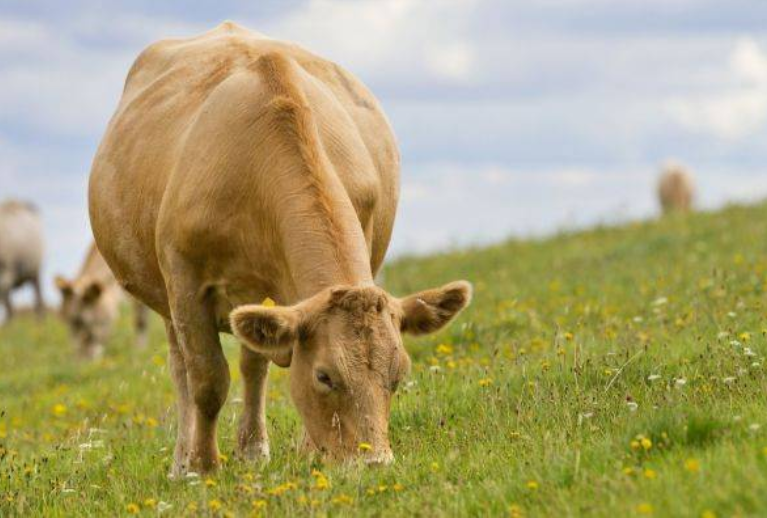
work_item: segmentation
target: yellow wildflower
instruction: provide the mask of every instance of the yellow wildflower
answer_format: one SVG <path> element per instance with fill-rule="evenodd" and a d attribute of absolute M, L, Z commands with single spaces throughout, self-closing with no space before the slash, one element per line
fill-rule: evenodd
<path fill-rule="evenodd" d="M 436 353 L 439 354 L 447 356 L 447 355 L 451 355 L 453 352 L 453 348 L 452 346 L 447 344 L 441 343 L 436 348 Z"/>
<path fill-rule="evenodd" d="M 648 479 L 653 480 L 657 478 L 657 473 L 655 470 L 648 468 L 647 467 L 644 471 L 644 477 Z"/>
<path fill-rule="evenodd" d="M 210 510 L 215 512 L 216 511 L 220 510 L 222 506 L 222 502 L 216 499 L 212 499 L 208 502 L 208 506 Z"/>
<path fill-rule="evenodd" d="M 490 378 L 482 378 L 484 379 L 480 379 L 479 382 L 478 382 L 481 387 L 485 387 L 491 385 L 493 382 L 494 381 Z"/>
<path fill-rule="evenodd" d="M 365 451 L 370 451 L 372 450 L 372 446 L 368 443 L 364 442 L 360 442 L 358 446 L 359 450 L 364 452 Z"/>
<path fill-rule="evenodd" d="M 261 305 L 265 307 L 275 307 L 276 305 L 275 301 L 269 297 L 267 297 L 262 301 Z"/>
<path fill-rule="evenodd" d="M 686 470 L 692 473 L 696 473 L 700 471 L 700 462 L 696 459 L 692 458 L 685 460 L 684 466 Z"/>
<path fill-rule="evenodd" d="M 512 504 L 509 509 L 509 512 L 510 518 L 520 518 L 524 517 L 522 508 L 520 506 L 516 504 Z"/>
<path fill-rule="evenodd" d="M 217 484 L 218 483 L 214 480 L 210 478 L 207 478 L 205 481 L 205 485 L 208 487 L 215 487 Z"/>
<path fill-rule="evenodd" d="M 267 501 L 262 499 L 257 499 L 259 500 L 254 500 L 252 503 L 252 507 L 257 510 L 265 508 L 267 505 Z"/>
<path fill-rule="evenodd" d="M 67 412 L 67 407 L 60 403 L 55 405 L 52 408 L 52 413 L 56 416 L 60 416 L 58 417 L 65 415 Z"/>
<path fill-rule="evenodd" d="M 653 514 L 653 507 L 651 504 L 647 503 L 642 503 L 637 506 L 636 510 L 638 514 L 646 515 L 650 515 Z"/>
<path fill-rule="evenodd" d="M 439 471 L 440 466 L 439 465 L 437 462 L 432 462 L 430 467 L 432 472 L 436 472 Z"/>
<path fill-rule="evenodd" d="M 538 490 L 539 486 L 538 482 L 534 480 L 529 480 L 526 484 L 527 489 L 534 491 Z"/>
<path fill-rule="evenodd" d="M 640 438 L 640 443 L 643 449 L 646 451 L 650 450 L 652 447 L 652 442 L 649 438 L 645 437 Z"/>
<path fill-rule="evenodd" d="M 394 491 L 399 492 L 403 490 L 404 488 L 404 486 L 403 485 L 399 483 L 395 483 L 392 487 Z"/>
<path fill-rule="evenodd" d="M 153 498 L 146 498 L 143 503 L 144 507 L 151 508 L 153 509 L 156 505 L 157 501 Z"/>
<path fill-rule="evenodd" d="M 131 503 L 126 506 L 126 512 L 129 514 L 137 514 L 139 513 L 140 509 L 138 505 L 134 503 Z"/>
<path fill-rule="evenodd" d="M 716 518 L 716 514 L 713 511 L 709 510 L 704 510 L 701 515 L 701 518 Z"/>
<path fill-rule="evenodd" d="M 144 423 L 145 425 L 146 426 L 152 428 L 157 427 L 159 423 L 156 419 L 151 417 L 147 417 Z"/>
<path fill-rule="evenodd" d="M 353 502 L 353 498 L 348 495 L 342 493 L 338 495 L 331 500 L 332 503 L 339 505 L 351 505 Z"/>

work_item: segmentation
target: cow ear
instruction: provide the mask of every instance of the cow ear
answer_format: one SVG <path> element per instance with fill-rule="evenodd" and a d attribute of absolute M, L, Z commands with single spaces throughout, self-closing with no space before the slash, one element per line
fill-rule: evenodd
<path fill-rule="evenodd" d="M 409 296 L 400 300 L 402 310 L 401 331 L 416 335 L 431 333 L 440 329 L 448 323 L 470 303 L 472 295 L 472 285 L 465 281 L 456 281 L 435 289 L 426 290 Z"/>
<path fill-rule="evenodd" d="M 298 343 L 302 318 L 302 312 L 294 307 L 269 307 L 262 305 L 244 305 L 233 310 L 230 315 L 230 324 L 233 333 L 246 347 L 267 357 L 275 363 L 282 367 L 288 367 L 291 363 L 293 347 Z"/>
<path fill-rule="evenodd" d="M 88 304 L 96 302 L 103 292 L 103 286 L 100 281 L 94 280 L 87 286 L 83 292 L 82 299 L 84 303 Z"/>
<path fill-rule="evenodd" d="M 73 284 L 61 275 L 57 275 L 54 279 L 55 286 L 61 293 L 63 298 L 67 298 L 72 296 L 74 292 L 72 285 Z"/>

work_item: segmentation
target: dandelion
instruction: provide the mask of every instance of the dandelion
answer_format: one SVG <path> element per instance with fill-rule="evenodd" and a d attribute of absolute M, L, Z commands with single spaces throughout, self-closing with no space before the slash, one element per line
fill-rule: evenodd
<path fill-rule="evenodd" d="M 751 337 L 751 334 L 748 332 L 742 332 L 738 337 L 742 342 L 746 342 L 750 341 Z"/>
<path fill-rule="evenodd" d="M 516 504 L 512 504 L 509 509 L 510 518 L 520 518 L 524 517 L 522 508 L 518 505 Z"/>
<path fill-rule="evenodd" d="M 444 356 L 451 355 L 453 352 L 453 348 L 452 346 L 447 344 L 441 343 L 436 348 L 436 353 Z"/>
<path fill-rule="evenodd" d="M 529 480 L 526 484 L 527 489 L 531 491 L 537 491 L 539 488 L 539 484 L 537 481 L 533 480 Z"/>
<path fill-rule="evenodd" d="M 275 307 L 276 305 L 275 301 L 269 297 L 267 297 L 262 301 L 261 305 L 265 307 Z"/>
<path fill-rule="evenodd" d="M 157 505 L 157 501 L 153 498 L 148 498 L 144 500 L 143 505 L 145 507 L 152 509 Z"/>
<path fill-rule="evenodd" d="M 266 507 L 267 505 L 267 501 L 262 499 L 257 499 L 259 500 L 254 500 L 252 503 L 252 507 L 256 510 L 260 510 Z"/>
<path fill-rule="evenodd" d="M 640 503 L 636 508 L 637 513 L 640 514 L 645 515 L 649 515 L 653 514 L 653 507 L 651 504 L 647 503 Z"/>
<path fill-rule="evenodd" d="M 684 466 L 686 470 L 692 473 L 698 473 L 700 470 L 700 463 L 697 459 L 691 458 L 690 458 L 685 461 Z"/>
<path fill-rule="evenodd" d="M 214 480 L 210 478 L 207 478 L 205 481 L 205 485 L 208 487 L 215 487 L 217 484 L 218 483 Z"/>
<path fill-rule="evenodd" d="M 159 423 L 158 422 L 155 418 L 149 417 L 145 420 L 144 424 L 148 427 L 152 428 L 157 427 Z"/>
<path fill-rule="evenodd" d="M 645 437 L 640 438 L 640 443 L 643 449 L 646 451 L 650 450 L 652 447 L 652 442 L 649 438 Z"/>
<path fill-rule="evenodd" d="M 217 499 L 212 499 L 208 502 L 208 506 L 211 511 L 217 511 L 221 509 L 223 505 L 221 501 Z"/>
<path fill-rule="evenodd" d="M 574 334 L 571 332 L 565 332 L 563 336 L 568 341 L 572 341 L 574 338 Z"/>
<path fill-rule="evenodd" d="M 330 486 L 329 480 L 323 475 L 321 474 L 315 478 L 315 482 L 314 489 L 322 491 L 328 489 Z"/>
<path fill-rule="evenodd" d="M 480 379 L 479 382 L 478 382 L 481 387 L 486 387 L 492 384 L 493 382 L 492 378 L 482 378 L 484 379 Z"/>
<path fill-rule="evenodd" d="M 138 505 L 134 503 L 131 503 L 126 506 L 126 512 L 129 514 L 137 514 L 139 513 L 140 509 Z"/>
<path fill-rule="evenodd" d="M 52 412 L 55 416 L 59 417 L 64 416 L 67 412 L 67 407 L 61 403 L 54 405 L 52 408 Z"/>
<path fill-rule="evenodd" d="M 654 470 L 650 468 L 646 468 L 644 471 L 644 477 L 650 480 L 653 480 L 657 478 L 657 472 Z"/>
<path fill-rule="evenodd" d="M 342 493 L 338 495 L 331 500 L 332 503 L 339 505 L 351 505 L 353 502 L 353 498 L 348 495 Z"/>
<path fill-rule="evenodd" d="M 372 446 L 368 443 L 364 442 L 362 442 L 358 444 L 358 449 L 363 452 L 371 451 L 372 450 Z"/>
<path fill-rule="evenodd" d="M 395 483 L 392 487 L 392 488 L 395 492 L 399 492 L 403 490 L 404 488 L 404 486 L 403 485 L 399 483 Z"/>
<path fill-rule="evenodd" d="M 438 472 L 440 467 L 438 463 L 436 462 L 432 462 L 430 467 L 432 472 Z"/>

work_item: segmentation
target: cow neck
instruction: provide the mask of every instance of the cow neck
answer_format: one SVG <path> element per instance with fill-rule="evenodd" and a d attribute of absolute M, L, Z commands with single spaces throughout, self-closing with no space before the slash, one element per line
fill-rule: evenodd
<path fill-rule="evenodd" d="M 283 218 L 280 227 L 281 236 L 290 282 L 293 288 L 290 295 L 286 294 L 289 303 L 295 303 L 310 297 L 327 288 L 335 286 L 363 286 L 373 284 L 368 249 L 361 226 L 353 206 L 344 190 L 335 189 L 335 194 L 325 207 L 326 214 L 318 214 L 313 203 L 297 200 L 290 217 Z"/>

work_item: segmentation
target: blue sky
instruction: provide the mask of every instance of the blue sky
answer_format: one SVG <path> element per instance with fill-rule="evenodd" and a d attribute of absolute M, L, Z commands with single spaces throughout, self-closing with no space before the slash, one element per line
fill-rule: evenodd
<path fill-rule="evenodd" d="M 91 158 L 118 99 L 130 62 L 145 45 L 161 37 L 194 35 L 229 18 L 275 38 L 292 40 L 345 66 L 360 77 L 381 100 L 398 136 L 403 158 L 403 193 L 392 248 L 393 253 L 420 252 L 461 244 L 488 242 L 510 235 L 536 234 L 595 223 L 655 215 L 654 185 L 661 163 L 673 158 L 689 166 L 697 180 L 699 205 L 711 208 L 733 200 L 751 201 L 767 196 L 767 2 L 759 0 L 338 0 L 222 1 L 205 3 L 141 1 L 30 1 L 4 0 L 0 6 L 0 197 L 19 196 L 35 200 L 44 210 L 49 252 L 46 274 L 75 272 L 90 238 L 86 207 L 86 184 Z"/>

